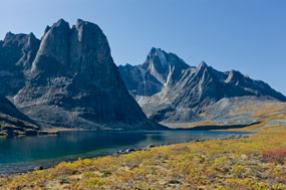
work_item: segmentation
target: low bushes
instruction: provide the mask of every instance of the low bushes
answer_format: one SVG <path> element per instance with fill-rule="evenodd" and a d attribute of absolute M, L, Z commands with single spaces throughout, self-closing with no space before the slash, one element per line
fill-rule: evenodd
<path fill-rule="evenodd" d="M 263 160 L 267 162 L 272 162 L 280 164 L 284 164 L 284 163 L 286 160 L 286 146 L 285 148 L 281 148 L 272 150 L 268 150 L 263 152 Z"/>

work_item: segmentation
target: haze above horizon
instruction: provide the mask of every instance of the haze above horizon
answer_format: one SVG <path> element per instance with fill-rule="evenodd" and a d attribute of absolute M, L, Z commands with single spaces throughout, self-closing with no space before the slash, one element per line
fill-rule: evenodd
<path fill-rule="evenodd" d="M 63 0 L 59 1 L 53 0 L 2 0 L 0 4 L 2 8 L 0 15 L 1 26 L 0 31 L 0 39 L 3 39 L 8 30 L 14 33 L 28 33 L 33 32 L 39 39 L 43 34 L 46 25 L 50 25 L 62 18 L 73 24 L 79 18 L 98 24 L 107 36 L 111 47 L 113 58 L 117 64 L 141 64 L 145 59 L 151 47 L 157 47 L 169 52 L 173 52 L 186 61 L 189 65 L 197 65 L 203 60 L 215 68 L 223 71 L 235 69 L 255 79 L 263 80 L 279 91 L 286 94 L 285 78 L 286 64 L 286 11 L 286 1 L 280 0 L 273 1 L 265 0 L 232 0 L 220 0 L 216 1 L 208 0 L 155 0 L 126 0 L 122 1 L 116 0 Z"/>

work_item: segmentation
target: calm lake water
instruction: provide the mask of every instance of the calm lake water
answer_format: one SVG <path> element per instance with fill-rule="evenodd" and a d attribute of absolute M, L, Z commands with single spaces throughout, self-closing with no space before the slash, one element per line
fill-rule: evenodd
<path fill-rule="evenodd" d="M 133 148 L 142 148 L 151 145 L 171 144 L 197 140 L 200 139 L 210 139 L 227 137 L 227 136 L 235 134 L 246 134 L 242 132 L 218 131 L 179 131 L 144 131 L 122 132 L 98 132 L 94 131 L 68 132 L 62 132 L 57 135 L 53 136 L 25 137 L 8 139 L 0 138 L 0 174 L 19 172 L 30 170 L 38 166 L 51 166 L 59 161 L 104 155 L 112 154 L 124 149 Z"/>

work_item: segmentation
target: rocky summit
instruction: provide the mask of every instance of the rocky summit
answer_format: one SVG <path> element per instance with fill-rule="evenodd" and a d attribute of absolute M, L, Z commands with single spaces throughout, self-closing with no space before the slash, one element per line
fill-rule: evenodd
<path fill-rule="evenodd" d="M 128 92 L 121 78 L 117 67 L 112 59 L 109 45 L 106 37 L 100 28 L 95 24 L 81 20 L 77 20 L 76 24 L 71 27 L 67 22 L 62 19 L 51 26 L 47 26 L 44 34 L 40 41 L 32 34 L 16 34 L 8 33 L 3 41 L 0 42 L 0 79 L 6 83 L 0 83 L 1 95 L 7 97 L 22 111 L 42 126 L 51 127 L 71 127 L 101 129 L 122 129 L 153 128 L 154 126 L 146 117 L 136 102 Z"/>
<path fill-rule="evenodd" d="M 1 83 L 0 94 L 4 96 L 14 96 L 20 89 L 24 87 L 25 83 L 25 76 L 31 67 L 33 61 L 36 55 L 40 42 L 32 33 L 28 35 L 24 34 L 15 34 L 8 32 L 5 37 L 3 41 L 0 41 L 0 73 Z"/>
<path fill-rule="evenodd" d="M 286 101 L 286 97 L 273 89 L 269 85 L 262 81 L 253 80 L 237 71 L 222 72 L 215 69 L 203 62 L 196 67 L 190 66 L 175 54 L 166 52 L 158 48 L 152 48 L 144 63 L 140 65 L 125 65 L 119 67 L 121 75 L 129 91 L 135 98 L 149 117 L 157 121 L 166 122 L 185 122 L 205 120 L 220 118 L 217 113 L 214 115 L 214 109 L 221 113 L 226 113 L 229 107 L 236 107 L 231 104 L 236 104 L 249 103 L 250 100 L 262 102 L 267 101 Z M 230 118 L 223 117 L 225 121 Z M 239 123 L 243 122 L 239 119 Z"/>

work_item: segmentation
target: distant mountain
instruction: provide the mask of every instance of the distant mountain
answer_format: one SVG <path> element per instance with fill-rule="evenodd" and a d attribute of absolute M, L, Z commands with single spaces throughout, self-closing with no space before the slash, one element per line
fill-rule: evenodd
<path fill-rule="evenodd" d="M 71 27 L 67 22 L 61 19 L 56 23 L 47 27 L 41 40 L 36 39 L 34 35 L 16 34 L 8 33 L 3 41 L 0 42 L 0 79 L 5 82 L 0 85 L 0 95 L 9 97 L 21 110 L 36 121 L 44 126 L 71 127 L 80 127 L 96 129 L 126 129 L 151 128 L 156 127 L 146 117 L 134 99 L 129 94 L 112 59 L 108 41 L 100 28 L 95 24 L 81 20 Z"/>
<path fill-rule="evenodd" d="M 124 66 L 119 66 L 119 70 L 124 81 L 128 89 L 133 95 L 138 96 L 151 96 L 161 91 L 166 86 L 174 85 L 180 78 L 182 72 L 190 67 L 182 60 L 174 54 L 169 54 L 159 49 L 152 48 L 146 60 L 142 65 L 138 65 L 134 66 L 128 64 Z"/>
<path fill-rule="evenodd" d="M 220 72 L 203 62 L 198 67 L 192 67 L 187 64 L 175 54 L 166 52 L 157 48 L 152 48 L 145 62 L 141 65 L 125 65 L 119 67 L 121 75 L 129 91 L 136 99 L 143 109 L 147 116 L 157 121 L 178 122 L 185 122 L 194 121 L 207 118 L 202 116 L 210 107 L 214 109 L 213 105 L 223 99 L 227 98 L 229 99 L 237 97 L 253 97 L 250 99 L 262 100 L 286 101 L 286 97 L 273 89 L 269 85 L 262 81 L 253 80 L 237 71 Z"/>

